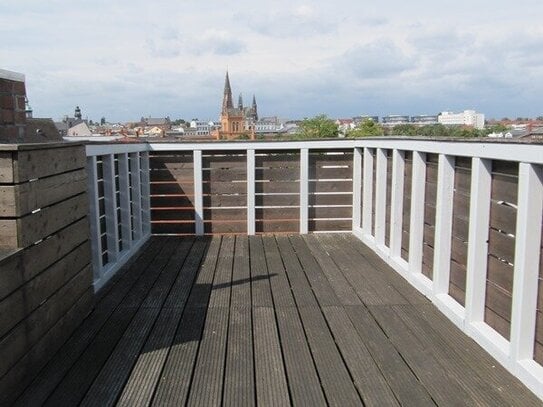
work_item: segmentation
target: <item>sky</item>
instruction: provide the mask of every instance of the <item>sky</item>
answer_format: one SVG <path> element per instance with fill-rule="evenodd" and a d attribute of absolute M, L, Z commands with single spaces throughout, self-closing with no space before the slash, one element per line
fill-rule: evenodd
<path fill-rule="evenodd" d="M 143 116 L 209 120 L 217 120 L 221 104 L 225 71 L 229 71 L 235 102 L 241 92 L 247 104 L 256 93 L 260 116 L 278 116 L 291 119 L 309 117 L 323 113 L 333 118 L 359 115 L 424 114 L 472 109 L 485 113 L 487 118 L 543 116 L 543 0 L 441 0 L 337 0 L 333 1 L 263 0 L 114 0 L 0 0 L 0 68 L 25 73 L 27 94 L 35 116 L 57 119 L 73 112 L 76 105 L 80 105 L 84 117 L 95 120 L 105 117 L 109 121 L 134 121 Z"/>

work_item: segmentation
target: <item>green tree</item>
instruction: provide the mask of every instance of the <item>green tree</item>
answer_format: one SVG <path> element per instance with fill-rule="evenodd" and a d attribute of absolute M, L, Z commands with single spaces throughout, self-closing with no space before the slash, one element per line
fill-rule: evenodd
<path fill-rule="evenodd" d="M 393 127 L 390 133 L 392 135 L 411 136 L 415 136 L 419 134 L 419 129 L 415 126 L 411 124 L 401 124 Z"/>
<path fill-rule="evenodd" d="M 383 128 L 377 123 L 370 119 L 367 119 L 362 122 L 354 129 L 347 131 L 347 137 L 365 137 L 382 136 L 384 133 Z"/>
<path fill-rule="evenodd" d="M 325 114 L 321 114 L 309 119 L 305 119 L 300 123 L 299 128 L 298 136 L 301 138 L 332 138 L 338 136 L 338 128 L 334 121 L 326 116 Z"/>

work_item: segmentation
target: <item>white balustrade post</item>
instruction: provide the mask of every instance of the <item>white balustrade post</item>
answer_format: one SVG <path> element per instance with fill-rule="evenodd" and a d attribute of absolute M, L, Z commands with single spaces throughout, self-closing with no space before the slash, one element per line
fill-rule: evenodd
<path fill-rule="evenodd" d="M 202 166 L 202 150 L 194 150 L 193 157 L 193 163 L 194 195 L 195 235 L 204 235 L 204 228 L 203 197 L 203 189 Z"/>
<path fill-rule="evenodd" d="M 422 269 L 423 247 L 424 222 L 425 200 L 426 166 L 426 154 L 413 150 L 412 177 L 411 202 L 409 239 L 409 268 L 410 272 L 416 274 L 421 273 Z"/>
<path fill-rule="evenodd" d="M 255 225 L 255 150 L 250 148 L 247 152 L 247 235 L 255 235 L 256 230 Z"/>
<path fill-rule="evenodd" d="M 140 174 L 141 178 L 141 189 L 142 197 L 141 195 L 142 209 L 142 220 L 143 234 L 147 235 L 151 233 L 151 220 L 150 197 L 150 167 L 149 152 L 146 151 L 141 153 L 140 158 L 140 164 L 141 170 Z"/>
<path fill-rule="evenodd" d="M 369 148 L 364 148 L 363 170 L 363 182 L 362 225 L 363 233 L 366 235 L 372 235 L 372 220 L 373 198 L 373 165 L 374 159 Z"/>
<path fill-rule="evenodd" d="M 131 201 L 132 208 L 134 240 L 137 242 L 143 237 L 142 218 L 142 206 L 141 197 L 142 199 L 141 177 L 140 154 L 136 152 L 134 153 L 130 153 L 130 170 L 132 198 L 132 203 Z"/>
<path fill-rule="evenodd" d="M 300 234 L 308 234 L 309 212 L 308 208 L 309 206 L 309 150 L 306 148 L 301 148 L 300 151 Z"/>
<path fill-rule="evenodd" d="M 362 199 L 361 192 L 362 186 L 362 152 L 361 148 L 354 148 L 353 161 L 353 191 L 352 214 L 352 230 L 360 229 L 361 225 L 361 215 L 362 205 L 361 207 Z"/>
<path fill-rule="evenodd" d="M 89 214 L 90 232 L 91 248 L 92 262 L 94 278 L 94 283 L 102 278 L 103 267 L 102 248 L 100 232 L 99 196 L 98 191 L 97 156 L 91 156 L 87 158 L 87 183 L 89 198 Z"/>
<path fill-rule="evenodd" d="M 107 251 L 108 255 L 108 263 L 114 263 L 117 261 L 119 254 L 118 218 L 117 213 L 116 184 L 115 175 L 115 162 L 113 154 L 103 155 L 103 172 L 104 194 L 104 199 L 106 223 Z"/>
<path fill-rule="evenodd" d="M 543 207 L 543 171 L 541 166 L 525 163 L 519 163 L 518 205 L 516 237 L 513 292 L 512 299 L 511 344 L 511 358 L 513 362 L 524 359 L 532 359 L 535 333 L 538 292 L 538 284 L 541 246 L 541 231 Z"/>
<path fill-rule="evenodd" d="M 121 214 L 121 238 L 123 251 L 132 248 L 132 224 L 131 213 L 130 190 L 129 172 L 128 153 L 122 153 L 118 155 L 119 183 L 119 194 Z"/>
<path fill-rule="evenodd" d="M 403 151 L 395 149 L 393 151 L 391 198 L 390 232 L 390 253 L 391 257 L 401 257 L 401 252 L 403 225 L 403 205 L 404 183 L 405 160 Z"/>
<path fill-rule="evenodd" d="M 387 159 L 386 150 L 379 147 L 376 151 L 376 180 L 375 215 L 375 242 L 377 246 L 385 246 L 386 213 L 386 202 L 387 172 Z"/>
<path fill-rule="evenodd" d="M 467 273 L 465 306 L 466 310 L 466 323 L 479 322 L 484 321 L 484 313 L 486 289 L 489 226 L 491 195 L 491 170 L 492 164 L 491 160 L 483 159 L 477 157 L 472 159 L 472 165 L 468 243 Z"/>
<path fill-rule="evenodd" d="M 455 167 L 455 157 L 449 155 L 439 154 L 437 186 L 436 209 L 434 249 L 433 270 L 433 282 L 434 294 L 438 295 L 448 293 L 450 274 L 451 243 L 453 212 L 454 185 Z"/>

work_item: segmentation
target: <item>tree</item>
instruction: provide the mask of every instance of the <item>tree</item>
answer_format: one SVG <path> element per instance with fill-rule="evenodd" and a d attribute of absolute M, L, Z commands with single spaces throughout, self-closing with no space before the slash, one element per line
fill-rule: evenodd
<path fill-rule="evenodd" d="M 337 137 L 339 132 L 337 126 L 334 121 L 330 119 L 325 115 L 321 114 L 309 119 L 305 119 L 300 123 L 298 136 L 301 138 L 332 138 Z"/>
<path fill-rule="evenodd" d="M 382 136 L 384 133 L 382 127 L 377 123 L 370 119 L 366 119 L 359 124 L 356 128 L 348 131 L 346 135 L 349 137 L 367 137 Z"/>
<path fill-rule="evenodd" d="M 106 121 L 106 118 L 104 117 L 102 117 L 100 121 L 100 123 L 102 126 L 105 125 Z"/>

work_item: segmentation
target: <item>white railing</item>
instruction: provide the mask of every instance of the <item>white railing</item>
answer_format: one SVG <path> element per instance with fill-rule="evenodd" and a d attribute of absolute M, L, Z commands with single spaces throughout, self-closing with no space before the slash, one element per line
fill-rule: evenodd
<path fill-rule="evenodd" d="M 91 196 L 91 226 L 96 282 L 98 288 L 120 267 L 151 234 L 149 153 L 164 152 L 192 152 L 195 234 L 204 234 L 205 217 L 202 157 L 211 151 L 230 152 L 242 150 L 246 155 L 246 218 L 248 235 L 257 233 L 255 215 L 256 177 L 255 157 L 261 152 L 283 150 L 296 151 L 299 156 L 299 233 L 309 233 L 309 154 L 314 150 L 352 150 L 352 232 L 428 298 L 461 329 L 475 340 L 538 395 L 543 399 L 543 366 L 534 359 L 534 345 L 536 334 L 537 305 L 543 296 L 539 289 L 543 202 L 543 145 L 522 144 L 375 138 L 371 139 L 278 142 L 174 143 L 87 145 L 89 165 L 89 189 Z M 512 270 L 512 290 L 505 297 L 510 299 L 510 319 L 505 321 L 507 333 L 487 321 L 489 234 L 493 196 L 493 162 L 498 160 L 519 163 L 514 193 L 518 198 L 514 204 L 506 204 L 508 210 L 516 210 L 516 222 L 513 231 L 497 230 L 497 234 L 509 240 L 515 261 L 499 258 L 499 263 Z M 460 301 L 450 293 L 452 248 L 456 206 L 455 163 L 461 158 L 470 158 L 467 223 L 467 231 L 463 243 L 466 247 L 464 299 Z M 427 178 L 434 175 L 435 213 L 428 226 Z M 100 189 L 99 162 L 103 162 L 103 197 Z M 433 250 L 430 262 L 427 252 Z M 405 202 L 409 202 L 410 210 L 406 210 Z"/>

